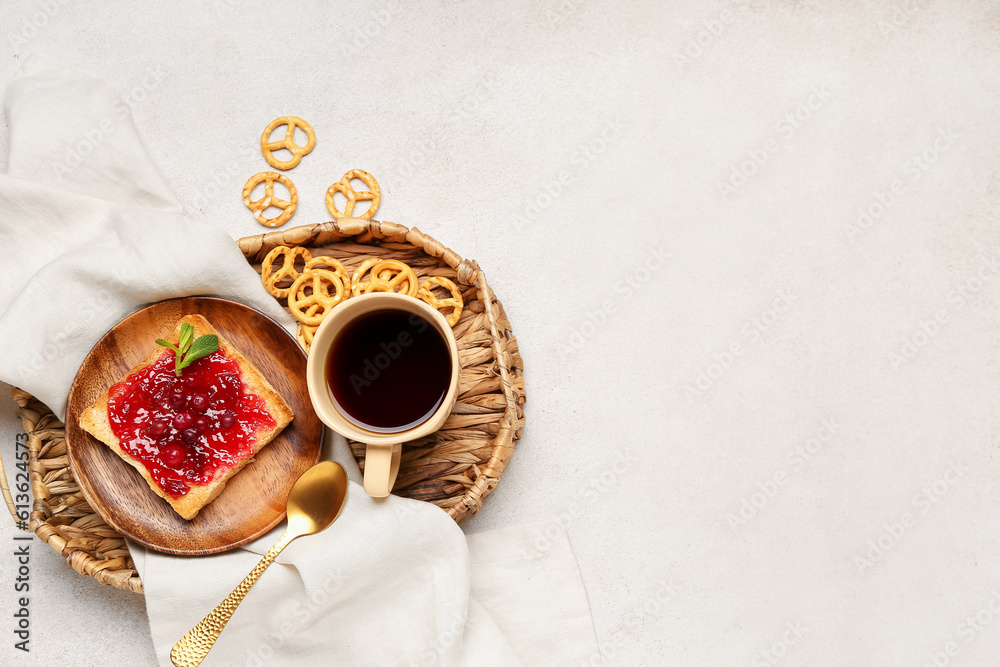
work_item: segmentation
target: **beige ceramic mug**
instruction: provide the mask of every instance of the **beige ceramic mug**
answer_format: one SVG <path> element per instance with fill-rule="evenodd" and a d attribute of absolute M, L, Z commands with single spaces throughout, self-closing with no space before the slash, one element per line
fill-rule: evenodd
<path fill-rule="evenodd" d="M 313 336 L 307 366 L 307 384 L 313 408 L 324 423 L 335 431 L 348 438 L 366 444 L 364 475 L 364 489 L 371 497 L 382 498 L 390 494 L 399 470 L 402 443 L 426 436 L 438 430 L 449 416 L 457 398 L 460 365 L 456 340 L 448 321 L 435 309 L 415 298 L 394 293 L 371 293 L 351 298 L 337 306 L 326 316 Z M 327 376 L 328 359 L 333 342 L 345 325 L 362 315 L 384 309 L 398 310 L 421 316 L 439 331 L 447 346 L 451 364 L 450 384 L 441 405 L 425 420 L 403 431 L 388 433 L 370 431 L 359 426 L 343 414 L 331 394 Z M 400 391 L 404 393 L 408 389 L 401 386 Z"/>

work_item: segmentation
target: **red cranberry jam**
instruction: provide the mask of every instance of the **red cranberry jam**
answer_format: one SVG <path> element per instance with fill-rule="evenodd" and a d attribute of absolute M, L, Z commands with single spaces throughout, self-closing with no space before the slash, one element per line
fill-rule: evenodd
<path fill-rule="evenodd" d="M 253 453 L 258 432 L 273 429 L 277 423 L 267 411 L 265 400 L 244 390 L 239 364 L 219 351 L 197 360 L 183 370 L 180 379 L 175 375 L 174 350 L 166 350 L 154 363 L 130 375 L 109 390 L 108 415 L 112 430 L 119 439 L 122 450 L 142 462 L 161 489 L 174 499 L 184 496 L 192 486 L 210 483 L 219 471 L 225 471 Z"/>

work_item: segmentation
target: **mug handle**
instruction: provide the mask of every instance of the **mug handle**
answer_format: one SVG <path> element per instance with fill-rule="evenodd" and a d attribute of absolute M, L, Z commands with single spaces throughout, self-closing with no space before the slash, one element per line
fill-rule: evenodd
<path fill-rule="evenodd" d="M 367 444 L 364 473 L 364 491 L 373 498 L 383 498 L 389 496 L 398 474 L 401 457 L 401 444 L 390 445 L 392 446 Z"/>

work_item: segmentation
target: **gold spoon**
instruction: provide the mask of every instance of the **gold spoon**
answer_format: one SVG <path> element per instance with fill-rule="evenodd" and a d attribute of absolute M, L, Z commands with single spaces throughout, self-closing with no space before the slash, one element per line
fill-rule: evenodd
<path fill-rule="evenodd" d="M 329 527 L 337 518 L 345 504 L 348 485 L 348 479 L 344 469 L 338 462 L 324 461 L 314 466 L 301 475 L 290 490 L 287 502 L 287 527 L 285 532 L 238 587 L 199 623 L 174 645 L 169 656 L 176 667 L 196 667 L 204 660 L 235 611 L 259 577 L 285 547 L 297 537 L 318 533 Z"/>

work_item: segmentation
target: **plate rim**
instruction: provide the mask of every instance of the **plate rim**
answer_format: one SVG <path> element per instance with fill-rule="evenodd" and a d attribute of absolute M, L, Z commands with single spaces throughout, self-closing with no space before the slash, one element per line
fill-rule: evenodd
<path fill-rule="evenodd" d="M 308 356 L 291 334 L 276 320 L 252 307 L 234 300 L 216 296 L 202 295 L 192 295 L 165 299 L 150 303 L 133 311 L 121 319 L 101 335 L 85 356 L 76 373 L 67 396 L 67 411 L 64 423 L 67 455 L 71 471 L 83 496 L 92 509 L 111 527 L 129 541 L 149 549 L 162 553 L 181 556 L 201 556 L 226 552 L 251 542 L 271 531 L 286 518 L 286 509 L 282 508 L 274 521 L 253 534 L 226 545 L 204 549 L 176 549 L 153 543 L 135 536 L 101 511 L 102 505 L 96 502 L 88 485 L 82 482 L 88 478 L 81 473 L 74 451 L 71 434 L 77 431 L 85 433 L 78 425 L 72 425 L 69 412 L 72 398 L 84 367 L 97 347 L 104 339 L 125 322 L 143 312 L 171 302 L 189 300 L 218 302 L 228 307 L 234 307 L 250 311 L 274 325 L 294 346 L 300 356 L 307 361 Z M 321 460 L 326 440 L 326 426 L 320 428 L 320 437 L 313 466 Z M 124 461 L 119 461 L 123 466 L 132 467 Z"/>

